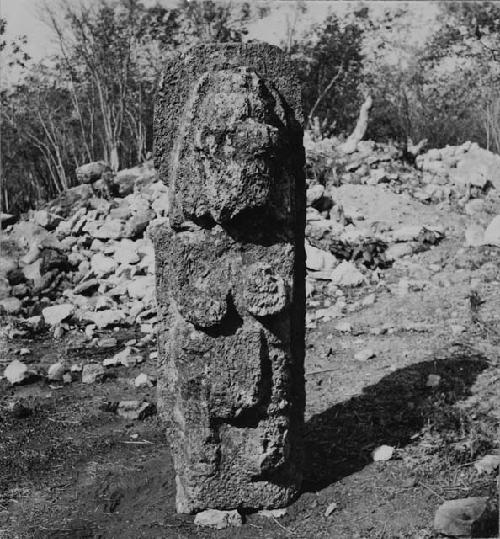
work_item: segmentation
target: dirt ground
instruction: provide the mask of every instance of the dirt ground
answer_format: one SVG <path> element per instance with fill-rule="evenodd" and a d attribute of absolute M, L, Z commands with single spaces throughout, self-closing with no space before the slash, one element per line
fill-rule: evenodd
<path fill-rule="evenodd" d="M 500 273 L 498 248 L 463 248 L 463 216 L 426 207 L 404 209 L 401 204 L 394 222 L 414 222 L 415 218 L 445 222 L 448 232 L 445 240 L 431 250 L 402 260 L 384 272 L 383 282 L 345 291 L 349 311 L 341 320 L 352 324 L 349 334 L 334 329 L 339 320 L 318 319 L 307 331 L 307 406 L 303 492 L 281 518 L 266 518 L 257 513 L 246 515 L 243 527 L 216 531 L 195 527 L 192 516 L 176 514 L 174 507 L 175 483 L 169 450 L 155 415 L 139 422 L 126 420 L 109 411 L 108 402 L 143 399 L 154 401 L 154 389 L 136 389 L 130 381 L 140 372 L 155 373 L 154 360 L 135 367 L 111 367 L 104 382 L 85 386 L 78 380 L 69 385 L 50 385 L 44 381 L 12 388 L 3 380 L 0 387 L 0 538 L 117 538 L 124 539 L 153 538 L 431 538 L 434 511 L 445 500 L 476 495 L 496 496 L 495 477 L 477 473 L 473 464 L 479 457 L 498 450 L 500 411 L 500 361 Z M 45 367 L 61 358 L 82 363 L 104 359 L 114 352 L 81 346 L 70 339 L 56 342 L 45 336 L 9 342 L 9 350 L 0 358 L 5 364 L 16 357 L 15 350 L 28 346 L 33 353 L 22 360 Z M 396 448 L 391 461 L 373 462 L 371 451 L 384 443 Z M 484 302 L 476 313 L 470 302 L 471 279 L 479 279 L 478 294 Z M 327 297 L 319 294 L 309 299 L 309 316 L 328 305 Z M 117 333 L 119 351 L 134 334 L 133 330 Z M 357 352 L 368 347 L 376 356 L 364 361 L 354 359 Z M 428 374 L 441 375 L 438 387 L 427 387 Z M 401 278 L 408 280 L 407 294 L 399 293 Z M 496 537 L 494 525 L 482 536 Z M 357 203 L 353 193 L 345 205 Z M 362 300 L 375 293 L 375 302 Z M 370 206 L 369 201 L 361 200 L 359 206 Z M 326 509 L 336 503 L 328 517 Z"/>

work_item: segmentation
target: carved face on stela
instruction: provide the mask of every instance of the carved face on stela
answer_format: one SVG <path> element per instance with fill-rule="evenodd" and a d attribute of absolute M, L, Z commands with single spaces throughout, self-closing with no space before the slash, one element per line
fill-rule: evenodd
<path fill-rule="evenodd" d="M 184 123 L 180 130 L 173 171 L 174 213 L 181 217 L 181 221 L 190 220 L 224 225 L 233 222 L 237 217 L 247 213 L 272 216 L 274 220 L 287 219 L 291 212 L 291 187 L 293 180 L 287 169 L 291 150 L 288 138 L 290 131 L 290 112 L 285 109 L 282 98 L 272 86 L 246 66 L 202 74 L 186 106 Z"/>

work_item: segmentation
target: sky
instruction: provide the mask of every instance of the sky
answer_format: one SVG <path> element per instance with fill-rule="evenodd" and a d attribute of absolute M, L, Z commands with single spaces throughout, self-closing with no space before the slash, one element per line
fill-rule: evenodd
<path fill-rule="evenodd" d="M 40 20 L 43 16 L 44 6 L 57 6 L 60 0 L 0 0 L 0 16 L 7 20 L 7 38 L 11 39 L 19 35 L 26 35 L 28 39 L 27 52 L 36 60 L 42 59 L 56 52 L 56 45 L 46 25 Z M 287 25 L 293 20 L 296 1 L 272 1 L 266 3 L 272 6 L 270 17 L 250 25 L 248 37 L 277 44 L 283 39 L 286 34 Z M 306 28 L 312 24 L 322 22 L 332 10 L 341 13 L 358 5 L 358 2 L 354 2 L 310 0 L 306 2 L 308 10 L 305 16 L 301 16 L 297 22 L 299 30 Z M 406 2 L 415 13 L 425 17 L 431 17 L 434 9 L 432 2 Z M 371 9 L 382 12 L 387 6 L 394 7 L 397 2 L 371 2 Z M 158 0 L 162 5 L 172 6 L 177 4 L 177 0 Z M 157 0 L 146 0 L 144 4 L 154 4 Z M 79 0 L 64 0 L 68 2 L 75 2 Z"/>

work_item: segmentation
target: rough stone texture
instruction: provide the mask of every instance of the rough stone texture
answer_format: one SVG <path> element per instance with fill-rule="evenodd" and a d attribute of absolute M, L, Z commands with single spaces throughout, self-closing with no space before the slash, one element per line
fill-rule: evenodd
<path fill-rule="evenodd" d="M 299 492 L 301 482 L 302 430 L 305 399 L 303 370 L 305 313 L 305 254 L 304 250 L 305 202 L 304 155 L 300 90 L 291 64 L 279 48 L 267 45 L 204 45 L 191 50 L 167 65 L 155 110 L 155 163 L 161 178 L 169 185 L 170 225 L 156 231 L 157 296 L 161 328 L 159 338 L 159 412 L 167 427 L 177 476 L 177 511 L 194 512 L 209 508 L 277 508 L 288 504 Z"/>

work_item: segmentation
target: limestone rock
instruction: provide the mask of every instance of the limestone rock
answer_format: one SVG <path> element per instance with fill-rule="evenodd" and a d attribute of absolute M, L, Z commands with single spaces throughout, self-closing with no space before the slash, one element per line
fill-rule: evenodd
<path fill-rule="evenodd" d="M 4 311 L 6 313 L 10 315 L 14 315 L 18 314 L 21 310 L 22 306 L 21 301 L 16 297 L 8 297 L 4 299 L 0 299 L 0 312 Z"/>
<path fill-rule="evenodd" d="M 130 218 L 126 223 L 124 229 L 124 237 L 131 238 L 136 238 L 141 237 L 149 224 L 156 216 L 156 214 L 153 210 L 147 209 L 147 210 L 139 212 Z"/>
<path fill-rule="evenodd" d="M 135 278 L 128 284 L 127 289 L 129 296 L 134 299 L 143 300 L 147 303 L 152 301 L 154 297 L 155 291 L 154 281 L 154 277 L 150 276 L 141 276 Z"/>
<path fill-rule="evenodd" d="M 110 257 L 108 257 L 101 253 L 96 253 L 91 259 L 91 268 L 95 275 L 99 277 L 104 277 L 110 274 L 114 271 L 116 267 L 116 263 L 114 259 Z"/>
<path fill-rule="evenodd" d="M 486 229 L 484 235 L 483 244 L 489 245 L 500 246 L 500 215 L 497 215 L 491 222 Z"/>
<path fill-rule="evenodd" d="M 319 184 L 316 184 L 307 189 L 306 194 L 307 206 L 311 206 L 316 202 L 321 199 L 325 191 L 325 189 L 323 185 Z"/>
<path fill-rule="evenodd" d="M 70 268 L 67 256 L 61 252 L 55 249 L 45 248 L 41 250 L 40 255 L 41 260 L 40 263 L 40 270 L 41 274 L 47 273 L 53 270 L 62 271 L 68 271 Z"/>
<path fill-rule="evenodd" d="M 105 366 L 122 365 L 126 367 L 134 366 L 142 361 L 142 357 L 130 346 L 126 346 L 122 351 L 116 354 L 112 358 L 108 358 L 104 360 L 103 365 Z"/>
<path fill-rule="evenodd" d="M 26 364 L 16 359 L 11 362 L 5 369 L 3 373 L 4 377 L 13 385 L 23 383 L 29 376 L 29 370 Z"/>
<path fill-rule="evenodd" d="M 334 268 L 338 263 L 336 257 L 331 253 L 315 247 L 306 242 L 305 246 L 306 252 L 306 265 L 307 269 L 317 271 L 328 271 Z"/>
<path fill-rule="evenodd" d="M 474 466 L 478 473 L 490 474 L 494 472 L 499 470 L 500 466 L 500 454 L 491 454 L 487 455 L 475 462 Z"/>
<path fill-rule="evenodd" d="M 0 213 L 0 228 L 8 227 L 9 226 L 13 224 L 17 221 L 17 216 L 1 212 Z"/>
<path fill-rule="evenodd" d="M 85 364 L 82 369 L 82 383 L 89 384 L 95 383 L 103 378 L 105 373 L 103 366 L 100 364 Z"/>
<path fill-rule="evenodd" d="M 74 313 L 75 309 L 73 305 L 68 303 L 69 304 L 64 304 L 47 307 L 42 310 L 42 313 L 45 323 L 53 327 L 59 324 L 68 318 Z"/>
<path fill-rule="evenodd" d="M 439 375 L 433 374 L 429 374 L 427 379 L 426 386 L 429 387 L 434 388 L 439 387 L 441 380 L 441 376 Z"/>
<path fill-rule="evenodd" d="M 434 530 L 447 536 L 458 537 L 470 537 L 473 533 L 479 531 L 488 517 L 488 497 L 471 497 L 462 499 L 449 500 L 440 505 L 436 512 L 434 520 Z M 474 535 L 479 537 L 482 535 Z"/>
<path fill-rule="evenodd" d="M 366 361 L 375 357 L 376 357 L 376 352 L 370 348 L 364 348 L 356 353 L 353 358 L 357 361 Z"/>
<path fill-rule="evenodd" d="M 397 260 L 397 259 L 413 254 L 413 248 L 411 243 L 397 243 L 388 247 L 388 248 L 385 252 L 386 259 L 389 261 Z"/>
<path fill-rule="evenodd" d="M 206 527 L 218 529 L 224 529 L 230 527 L 239 527 L 243 523 L 241 515 L 236 510 L 228 511 L 224 511 L 213 509 L 208 509 L 202 512 L 197 513 L 194 520 L 194 524 L 202 527 Z"/>
<path fill-rule="evenodd" d="M 500 156 L 479 147 L 475 144 L 460 160 L 455 168 L 450 168 L 450 181 L 461 188 L 470 185 L 483 189 L 489 181 L 496 189 L 500 188 L 500 182 L 498 178 L 498 171 L 500 167 Z"/>
<path fill-rule="evenodd" d="M 114 258 L 119 264 L 130 265 L 138 263 L 141 260 L 136 250 L 135 242 L 126 239 L 122 239 L 120 243 L 116 244 L 114 248 Z"/>
<path fill-rule="evenodd" d="M 144 373 L 138 374 L 134 381 L 134 384 L 136 388 L 147 387 L 151 387 L 154 385 L 155 379 L 149 375 Z"/>
<path fill-rule="evenodd" d="M 336 267 L 332 272 L 330 277 L 333 284 L 340 286 L 351 287 L 355 287 L 360 285 L 364 283 L 365 279 L 363 275 L 356 267 L 352 262 L 344 261 Z"/>
<path fill-rule="evenodd" d="M 93 183 L 101 178 L 105 172 L 109 172 L 111 169 L 105 162 L 101 161 L 97 161 L 95 162 L 91 162 L 81 166 L 76 169 L 76 173 L 77 179 L 79 183 L 88 184 Z"/>
<path fill-rule="evenodd" d="M 47 374 L 47 379 L 50 381 L 62 381 L 64 373 L 65 373 L 65 367 L 63 363 L 59 362 L 58 363 L 52 364 L 49 368 Z"/>
<path fill-rule="evenodd" d="M 374 450 L 372 454 L 373 459 L 375 462 L 380 461 L 387 461 L 391 459 L 393 455 L 394 449 L 394 447 L 387 445 L 381 445 Z"/>
<path fill-rule="evenodd" d="M 34 223 L 47 229 L 52 230 L 56 228 L 58 224 L 62 221 L 62 217 L 51 213 L 46 210 L 40 210 L 33 212 L 32 218 Z"/>
<path fill-rule="evenodd" d="M 394 242 L 405 242 L 414 241 L 418 240 L 420 235 L 423 231 L 424 227 L 417 225 L 408 225 L 395 230 L 392 233 L 392 238 Z"/>
<path fill-rule="evenodd" d="M 484 244 L 485 240 L 485 231 L 483 227 L 477 224 L 469 225 L 465 231 L 465 245 L 468 247 L 478 247 Z"/>
<path fill-rule="evenodd" d="M 114 239 L 118 239 L 124 237 L 124 223 L 119 219 L 107 219 L 103 224 L 99 226 L 99 223 L 95 223 L 92 232 L 91 230 L 92 237 L 105 240 Z"/>
<path fill-rule="evenodd" d="M 137 401 L 122 401 L 118 403 L 117 414 L 121 417 L 132 420 L 140 420 L 144 418 L 154 414 L 157 408 L 151 403 L 144 401 L 143 402 Z"/>
<path fill-rule="evenodd" d="M 484 214 L 486 206 L 484 199 L 473 199 L 468 201 L 464 207 L 465 213 L 471 216 Z"/>
<path fill-rule="evenodd" d="M 104 310 L 95 312 L 88 312 L 84 314 L 84 319 L 92 322 L 101 329 L 107 328 L 107 327 L 119 324 L 123 322 L 125 318 L 125 315 L 123 311 L 119 309 L 108 309 Z"/>
<path fill-rule="evenodd" d="M 336 330 L 342 333 L 351 333 L 352 331 L 352 327 L 351 323 L 344 321 L 343 321 L 336 324 L 335 327 Z"/>
<path fill-rule="evenodd" d="M 0 300 L 8 298 L 10 295 L 11 288 L 9 284 L 7 279 L 0 277 Z"/>
<path fill-rule="evenodd" d="M 96 292 L 99 287 L 100 283 L 98 279 L 90 279 L 83 282 L 76 286 L 73 290 L 73 295 L 78 295 L 91 296 Z"/>
<path fill-rule="evenodd" d="M 275 519 L 282 518 L 288 514 L 288 512 L 287 508 L 280 508 L 282 509 L 264 510 L 259 510 L 258 515 L 263 517 L 266 518 L 270 518 Z"/>
<path fill-rule="evenodd" d="M 124 197 L 130 194 L 134 191 L 134 186 L 137 179 L 141 174 L 141 169 L 138 167 L 133 167 L 135 168 L 125 169 L 120 171 L 114 176 L 113 182 L 118 188 L 119 195 Z"/>

